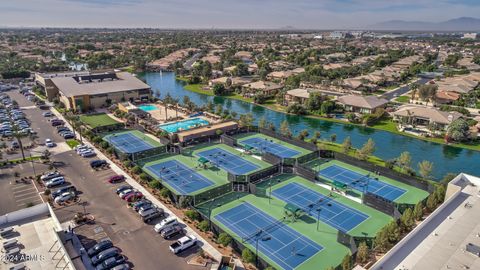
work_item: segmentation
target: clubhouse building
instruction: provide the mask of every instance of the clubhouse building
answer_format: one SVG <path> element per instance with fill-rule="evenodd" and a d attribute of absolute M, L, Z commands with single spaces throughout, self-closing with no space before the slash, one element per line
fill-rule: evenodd
<path fill-rule="evenodd" d="M 56 98 L 65 105 L 66 109 L 80 112 L 102 107 L 108 106 L 115 103 L 128 101 L 133 102 L 149 100 L 152 96 L 150 86 L 146 84 L 128 72 L 123 72 L 107 71 L 109 72 L 93 73 L 89 72 L 36 74 L 35 79 L 36 84 L 43 87 L 48 100 L 52 101 Z"/>

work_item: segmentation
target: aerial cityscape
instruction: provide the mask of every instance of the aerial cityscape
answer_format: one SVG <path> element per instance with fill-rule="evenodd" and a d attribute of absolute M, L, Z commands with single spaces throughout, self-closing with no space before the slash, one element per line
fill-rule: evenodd
<path fill-rule="evenodd" d="M 421 0 L 413 1 L 347 0 L 252 1 L 158 0 L 19 0 L 0 3 L 0 270 L 130 270 L 381 270 L 480 269 L 480 16 L 480 1 Z"/>

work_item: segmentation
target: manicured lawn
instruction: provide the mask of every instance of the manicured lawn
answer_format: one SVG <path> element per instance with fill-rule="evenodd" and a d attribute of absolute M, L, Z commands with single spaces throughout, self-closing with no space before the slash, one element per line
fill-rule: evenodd
<path fill-rule="evenodd" d="M 68 139 L 70 140 L 66 140 L 66 144 L 71 148 L 73 149 L 75 147 L 80 144 L 80 142 L 74 139 Z"/>
<path fill-rule="evenodd" d="M 85 124 L 91 127 L 92 128 L 94 128 L 102 126 L 108 126 L 112 125 L 119 124 L 119 122 L 110 117 L 106 114 L 104 113 L 100 113 L 102 114 L 88 115 L 84 115 L 80 116 L 80 120 Z"/>
<path fill-rule="evenodd" d="M 394 133 L 398 133 L 397 127 L 397 124 L 390 119 L 383 119 L 379 121 L 372 126 L 370 127 L 377 129 L 379 129 L 387 131 Z"/>
<path fill-rule="evenodd" d="M 408 103 L 410 101 L 410 97 L 408 96 L 399 96 L 401 97 L 397 97 L 395 100 L 395 101 L 403 103 Z"/>

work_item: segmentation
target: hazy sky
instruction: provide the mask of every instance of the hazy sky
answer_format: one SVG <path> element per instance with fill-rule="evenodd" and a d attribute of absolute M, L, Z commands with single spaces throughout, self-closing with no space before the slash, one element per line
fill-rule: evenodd
<path fill-rule="evenodd" d="M 480 17 L 480 0 L 0 0 L 0 26 L 31 26 L 40 27 L 44 26 L 59 27 L 146 27 L 169 28 L 277 28 L 288 26 L 299 28 L 329 29 L 336 28 L 359 28 L 383 21 L 392 20 L 409 20 L 440 21 L 463 16 Z"/>

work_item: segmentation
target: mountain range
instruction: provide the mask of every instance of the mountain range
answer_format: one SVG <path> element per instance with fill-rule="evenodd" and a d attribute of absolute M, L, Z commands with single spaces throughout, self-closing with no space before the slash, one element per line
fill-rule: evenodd
<path fill-rule="evenodd" d="M 480 31 L 480 18 L 464 17 L 457 18 L 440 22 L 411 21 L 395 20 L 387 21 L 375 24 L 368 27 L 369 29 L 374 30 L 387 30 L 420 31 Z"/>

